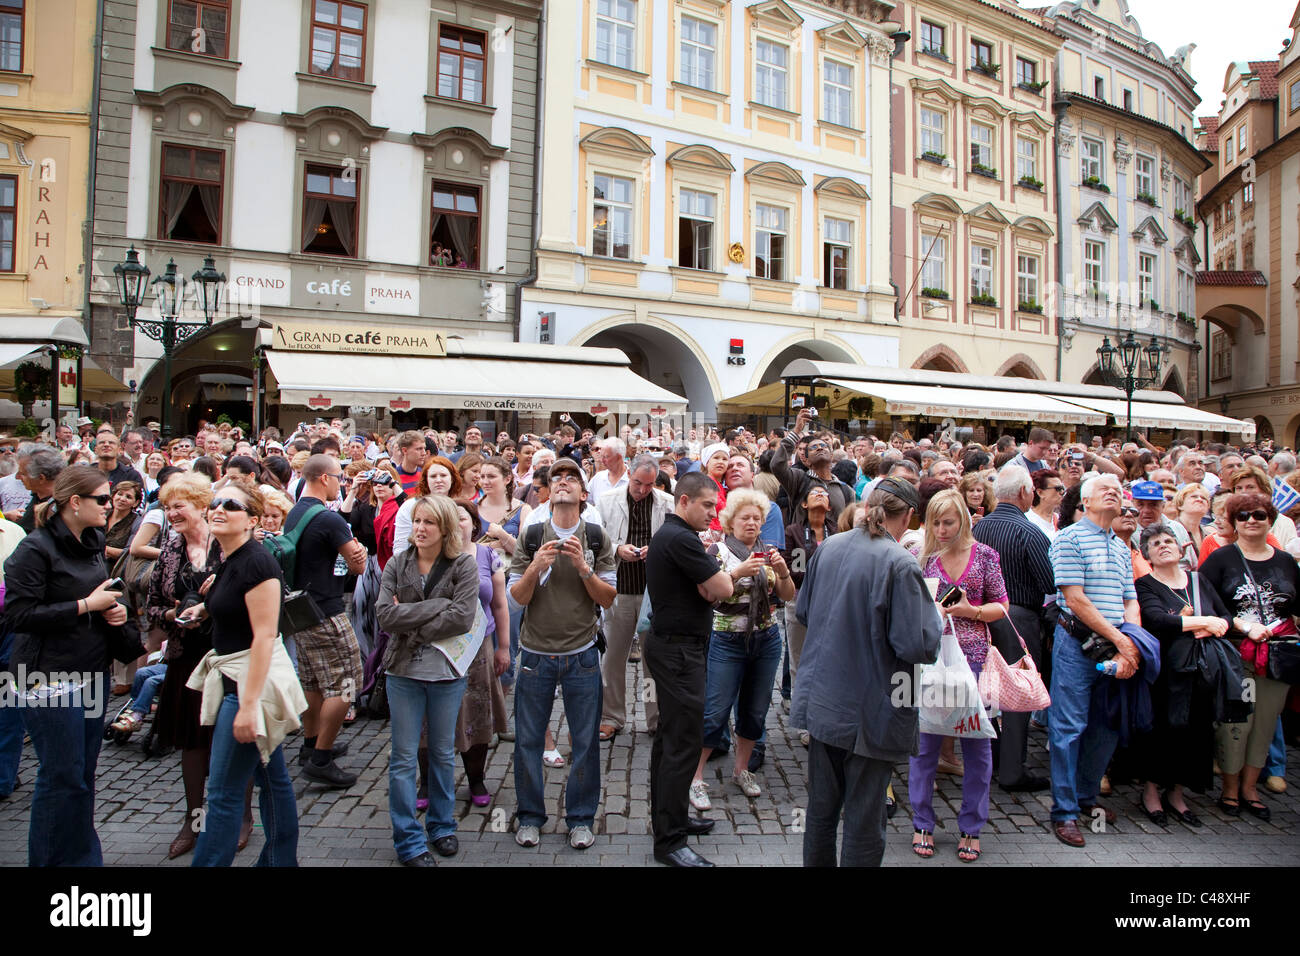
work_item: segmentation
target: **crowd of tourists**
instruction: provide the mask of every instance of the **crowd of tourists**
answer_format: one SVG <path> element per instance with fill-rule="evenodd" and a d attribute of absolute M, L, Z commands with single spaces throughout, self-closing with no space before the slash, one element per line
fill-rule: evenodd
<path fill-rule="evenodd" d="M 186 806 L 167 856 L 228 866 L 252 837 L 254 788 L 265 839 L 259 865 L 295 865 L 299 826 L 292 774 L 320 787 L 352 788 L 347 726 L 360 717 L 389 721 L 388 804 L 396 859 L 415 867 L 458 854 L 457 757 L 474 807 L 494 804 L 486 769 L 500 741 L 514 741 L 514 840 L 536 847 L 551 811 L 545 768 L 564 770 L 567 843 L 581 851 L 597 842 L 603 746 L 639 719 L 626 691 L 630 663 L 648 673 L 643 728 L 653 736 L 649 786 L 655 859 L 672 866 L 709 866 L 689 839 L 713 828 L 710 759 L 728 757 L 724 783 L 751 800 L 763 795 L 767 729 L 775 700 L 807 750 L 806 865 L 879 865 L 901 768 L 917 856 L 936 855 L 936 775 L 961 777 L 957 858 L 977 861 L 993 785 L 1012 793 L 1050 790 L 1052 831 L 1065 846 L 1081 848 L 1114 812 L 1103 799 L 1126 784 L 1154 826 L 1199 828 L 1206 799 L 1227 816 L 1271 817 L 1268 795 L 1285 791 L 1286 742 L 1294 737 L 1300 664 L 1295 618 L 1300 612 L 1300 472 L 1292 450 L 1181 439 L 1161 448 L 1141 438 L 1065 442 L 1041 426 L 983 443 L 961 433 L 836 434 L 804 408 L 787 430 L 628 428 L 612 436 L 562 419 L 548 434 L 425 429 L 351 434 L 338 419 L 248 435 L 225 421 L 164 442 L 152 426 L 62 425 L 43 441 L 0 437 L 1 669 L 9 676 L 0 713 L 0 800 L 19 786 L 24 736 L 36 751 L 28 850 L 31 865 L 100 865 L 103 856 L 94 824 L 97 761 L 105 739 L 142 740 L 148 757 L 179 760 Z M 978 686 L 958 720 L 922 698 L 898 700 L 899 675 Z M 561 698 L 568 739 L 557 740 L 551 726 L 556 697 Z"/>

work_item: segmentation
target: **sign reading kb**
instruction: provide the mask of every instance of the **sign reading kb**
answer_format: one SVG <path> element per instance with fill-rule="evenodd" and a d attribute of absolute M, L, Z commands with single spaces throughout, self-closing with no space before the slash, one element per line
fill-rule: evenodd
<path fill-rule="evenodd" d="M 350 325 L 335 325 L 281 322 L 276 324 L 274 332 L 274 347 L 281 350 L 363 354 L 442 357 L 446 355 L 446 339 L 442 332 L 400 326 Z"/>

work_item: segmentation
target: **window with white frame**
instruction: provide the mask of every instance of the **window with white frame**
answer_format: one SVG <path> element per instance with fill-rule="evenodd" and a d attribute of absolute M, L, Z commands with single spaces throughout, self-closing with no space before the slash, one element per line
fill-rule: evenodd
<path fill-rule="evenodd" d="M 631 258 L 631 243 L 633 216 L 634 180 L 597 173 L 593 178 L 592 255 L 626 259 Z"/>
<path fill-rule="evenodd" d="M 1017 164 L 1016 169 L 1018 179 L 1031 179 L 1037 181 L 1037 140 L 1018 136 L 1017 141 L 1016 160 Z"/>
<path fill-rule="evenodd" d="M 1084 245 L 1083 257 L 1085 293 L 1099 293 L 1103 291 L 1104 273 L 1105 244 L 1099 241 L 1085 240 Z"/>
<path fill-rule="evenodd" d="M 971 246 L 970 281 L 970 299 L 976 299 L 983 296 L 993 297 L 994 251 L 992 247 L 976 244 Z"/>
<path fill-rule="evenodd" d="M 1243 186 L 1242 192 L 1243 204 L 1243 211 L 1245 206 L 1253 204 L 1253 183 L 1248 183 Z"/>
<path fill-rule="evenodd" d="M 827 58 L 823 64 L 824 120 L 845 127 L 853 127 L 853 98 L 852 83 L 853 71 L 851 66 Z"/>
<path fill-rule="evenodd" d="M 946 253 L 946 237 L 939 235 L 923 233 L 921 241 L 921 252 L 925 257 L 922 272 L 922 287 L 929 290 L 946 293 L 948 288 Z"/>
<path fill-rule="evenodd" d="M 922 20 L 921 29 L 921 51 L 939 56 L 946 56 L 945 37 L 945 27 Z"/>
<path fill-rule="evenodd" d="M 1232 163 L 1234 159 L 1234 138 L 1231 132 L 1224 142 L 1224 163 Z"/>
<path fill-rule="evenodd" d="M 629 70 L 635 69 L 636 3 L 632 0 L 597 0 L 595 60 Z"/>
<path fill-rule="evenodd" d="M 1017 304 L 1042 307 L 1039 297 L 1039 257 L 1020 253 L 1017 257 Z"/>
<path fill-rule="evenodd" d="M 1289 91 L 1289 112 L 1294 112 L 1300 109 L 1300 79 L 1296 79 L 1290 84 Z"/>
<path fill-rule="evenodd" d="M 1152 254 L 1140 253 L 1138 257 L 1138 308 L 1144 308 L 1155 299 L 1156 281 L 1156 256 Z"/>
<path fill-rule="evenodd" d="M 988 68 L 993 62 L 993 49 L 990 43 L 980 40 L 972 40 L 970 47 L 970 67 L 975 68 L 979 67 Z"/>
<path fill-rule="evenodd" d="M 1176 211 L 1180 209 L 1185 216 L 1191 216 L 1193 212 L 1191 205 L 1190 189 L 1186 181 L 1178 177 L 1174 177 L 1173 182 L 1174 205 Z"/>
<path fill-rule="evenodd" d="M 946 113 L 941 111 L 922 107 L 920 111 L 920 142 L 922 154 L 932 154 L 938 156 L 946 157 L 947 153 L 946 140 Z"/>
<path fill-rule="evenodd" d="M 1190 273 L 1180 270 L 1177 277 L 1178 293 L 1178 312 L 1188 316 L 1193 315 L 1194 301 L 1194 278 Z"/>
<path fill-rule="evenodd" d="M 994 132 L 992 127 L 984 124 L 972 121 L 970 125 L 970 152 L 972 169 L 982 168 L 987 170 L 993 168 L 993 146 Z"/>
<path fill-rule="evenodd" d="M 756 68 L 755 101 L 760 104 L 780 109 L 787 109 L 788 47 L 759 37 L 756 43 Z"/>
<path fill-rule="evenodd" d="M 1018 56 L 1016 59 L 1016 82 L 1020 85 L 1036 85 L 1036 72 L 1037 62 Z"/>
<path fill-rule="evenodd" d="M 823 244 L 823 281 L 825 286 L 834 289 L 847 289 L 849 284 L 849 268 L 852 246 L 853 223 L 848 220 L 826 217 L 824 221 Z"/>
<path fill-rule="evenodd" d="M 755 250 L 755 273 L 758 277 L 776 280 L 786 280 L 787 268 L 786 262 L 788 233 L 787 227 L 788 212 L 785 208 L 757 203 L 755 214 L 756 235 Z"/>
<path fill-rule="evenodd" d="M 1245 154 L 1247 147 L 1247 126 L 1244 122 L 1237 132 L 1238 140 L 1237 145 L 1239 154 Z"/>
<path fill-rule="evenodd" d="M 1099 182 L 1104 181 L 1104 147 L 1102 141 L 1085 138 L 1081 140 L 1081 180 L 1095 179 Z"/>
<path fill-rule="evenodd" d="M 715 90 L 715 65 L 717 34 L 717 24 L 687 16 L 681 16 L 680 60 L 681 64 L 681 82 L 702 89 Z"/>
<path fill-rule="evenodd" d="M 1137 153 L 1134 160 L 1135 186 L 1137 195 L 1154 197 L 1155 190 L 1154 185 L 1154 159 Z"/>
<path fill-rule="evenodd" d="M 1226 379 L 1232 377 L 1232 356 L 1231 341 L 1227 332 L 1220 330 L 1215 330 L 1212 335 L 1211 342 L 1212 370 L 1212 379 L 1217 380 Z"/>
<path fill-rule="evenodd" d="M 680 192 L 679 207 L 678 240 L 679 244 L 678 265 L 687 268 L 710 270 L 713 266 L 713 243 L 716 202 L 716 197 L 712 194 L 683 188 Z"/>

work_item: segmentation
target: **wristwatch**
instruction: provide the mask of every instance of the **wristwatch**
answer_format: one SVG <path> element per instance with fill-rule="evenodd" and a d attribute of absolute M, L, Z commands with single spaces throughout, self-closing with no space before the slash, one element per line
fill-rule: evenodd
<path fill-rule="evenodd" d="M 579 574 L 580 580 L 585 581 L 595 574 L 594 568 L 589 568 L 588 572 L 584 574 Z"/>

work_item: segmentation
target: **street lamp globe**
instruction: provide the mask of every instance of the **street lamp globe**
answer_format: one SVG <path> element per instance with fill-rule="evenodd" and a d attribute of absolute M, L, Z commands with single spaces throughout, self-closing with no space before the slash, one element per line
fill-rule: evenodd
<path fill-rule="evenodd" d="M 1145 349 L 1150 376 L 1154 382 L 1159 382 L 1161 361 L 1164 350 L 1159 344 L 1156 337 L 1153 335 L 1149 344 Z"/>
<path fill-rule="evenodd" d="M 1100 369 L 1104 377 L 1108 380 L 1115 380 L 1118 376 L 1115 367 L 1115 357 L 1117 350 L 1109 341 L 1108 336 L 1104 336 L 1102 345 L 1097 350 L 1100 361 Z"/>
<path fill-rule="evenodd" d="M 1119 347 L 1123 367 L 1126 374 L 1131 376 L 1137 371 L 1141 348 L 1131 330 L 1126 337 L 1120 342 Z"/>
<path fill-rule="evenodd" d="M 143 300 L 146 282 L 150 274 L 148 267 L 140 263 L 138 254 L 133 245 L 128 250 L 125 261 L 113 267 L 119 298 L 132 321 Z"/>
<path fill-rule="evenodd" d="M 164 274 L 155 278 L 152 284 L 155 289 L 159 311 L 163 318 L 176 319 L 180 312 L 181 299 L 183 292 L 184 278 L 178 275 L 174 260 L 170 258 Z"/>
<path fill-rule="evenodd" d="M 200 304 L 205 321 L 209 326 L 212 322 L 214 317 L 219 311 L 221 295 L 226 281 L 226 274 L 217 272 L 212 256 L 204 258 L 203 268 L 195 272 L 190 279 L 198 286 Z"/>

